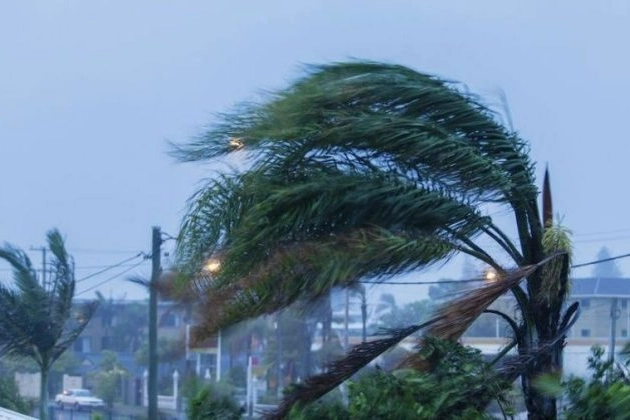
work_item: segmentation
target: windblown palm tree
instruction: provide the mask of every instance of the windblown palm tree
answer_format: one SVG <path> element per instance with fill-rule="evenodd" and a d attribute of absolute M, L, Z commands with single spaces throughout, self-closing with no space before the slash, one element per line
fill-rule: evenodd
<path fill-rule="evenodd" d="M 51 230 L 47 236 L 48 247 L 53 255 L 48 270 L 48 281 L 46 287 L 38 282 L 36 272 L 30 260 L 24 251 L 7 244 L 0 248 L 0 258 L 8 262 L 13 268 L 13 287 L 0 283 L 0 356 L 6 356 L 33 359 L 39 367 L 41 375 L 40 396 L 40 419 L 46 419 L 48 414 L 48 375 L 51 367 L 55 362 L 77 338 L 89 321 L 96 307 L 96 302 L 88 303 L 78 308 L 74 307 L 72 302 L 75 289 L 74 267 L 72 259 L 68 254 L 61 234 L 56 230 Z"/>
<path fill-rule="evenodd" d="M 236 152 L 251 161 L 248 168 L 212 179 L 192 199 L 179 236 L 179 257 L 183 267 L 196 274 L 208 256 L 221 257 L 223 269 L 210 279 L 196 277 L 193 287 L 203 304 L 203 319 L 195 333 L 201 337 L 246 318 L 272 313 L 302 299 L 311 300 L 325 295 L 333 287 L 351 287 L 367 277 L 384 281 L 395 275 L 443 261 L 460 252 L 471 256 L 497 271 L 499 280 L 461 299 L 467 305 L 446 306 L 431 323 L 398 331 L 390 339 L 362 345 L 323 377 L 297 388 L 286 404 L 316 399 L 388 347 L 422 327 L 432 326 L 426 332 L 455 341 L 495 298 L 511 289 L 521 310 L 518 322 L 495 310 L 512 325 L 521 361 L 508 369 L 511 375 L 520 375 L 531 418 L 555 418 L 555 401 L 535 391 L 531 380 L 541 373 L 559 370 L 563 336 L 577 308 L 561 314 L 567 290 L 570 246 L 565 231 L 551 224 L 551 202 L 547 183 L 542 216 L 538 209 L 538 190 L 526 142 L 500 123 L 497 116 L 459 85 L 401 66 L 367 62 L 353 62 L 312 67 L 304 78 L 260 104 L 247 104 L 226 115 L 203 136 L 173 151 L 181 161 L 205 161 Z M 488 214 L 488 206 L 500 206 L 513 214 L 518 239 L 514 240 Z"/>

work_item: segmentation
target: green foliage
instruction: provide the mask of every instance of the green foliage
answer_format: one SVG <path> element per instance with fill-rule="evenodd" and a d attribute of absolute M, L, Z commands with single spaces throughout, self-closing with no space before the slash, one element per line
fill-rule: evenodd
<path fill-rule="evenodd" d="M 413 324 L 419 323 L 428 319 L 433 313 L 435 306 L 433 302 L 429 300 L 422 300 L 420 301 L 410 302 L 401 307 L 395 304 L 388 307 L 382 301 L 380 305 L 384 309 L 378 319 L 376 324 L 372 327 L 379 328 L 397 328 Z"/>
<path fill-rule="evenodd" d="M 290 420 L 318 420 L 322 419 L 339 420 L 350 420 L 351 418 L 347 407 L 343 404 L 340 392 L 336 391 L 337 392 L 332 392 L 319 400 L 302 407 L 294 407 L 289 416 Z"/>
<path fill-rule="evenodd" d="M 102 358 L 100 370 L 93 375 L 96 383 L 96 392 L 98 396 L 102 398 L 108 408 L 112 408 L 115 401 L 120 397 L 121 389 L 121 381 L 128 376 L 128 373 L 120 363 L 116 353 L 112 351 L 104 350 L 102 353 Z"/>
<path fill-rule="evenodd" d="M 96 292 L 99 303 L 98 312 L 96 316 L 101 318 L 111 340 L 107 349 L 122 352 L 134 352 L 140 349 L 143 342 L 146 341 L 146 333 L 145 329 L 148 324 L 148 309 L 146 303 L 136 302 L 130 301 L 123 304 L 116 302 L 111 298 L 107 299 L 100 293 Z"/>
<path fill-rule="evenodd" d="M 438 418 L 461 419 L 481 419 L 492 418 L 484 413 L 486 405 L 492 400 L 497 400 L 505 412 L 509 413 L 511 409 L 506 395 L 510 388 L 482 359 L 479 350 L 429 338 L 421 356 L 427 360 L 436 358 L 440 360 L 429 373 L 423 373 L 412 370 L 400 370 L 393 373 L 387 373 L 379 369 L 364 375 L 348 384 L 348 406 L 345 411 L 337 398 L 311 404 L 301 408 L 293 408 L 290 418 L 309 420 L 320 418 L 345 419 L 434 419 Z"/>
<path fill-rule="evenodd" d="M 30 403 L 19 395 L 18 387 L 12 376 L 6 376 L 4 377 L 0 376 L 0 407 L 25 414 L 30 414 L 32 408 Z"/>
<path fill-rule="evenodd" d="M 74 264 L 72 257 L 66 252 L 64 240 L 59 231 L 53 229 L 47 233 L 47 245 L 51 252 L 50 264 L 47 268 L 47 285 L 42 285 L 37 278 L 36 271 L 26 253 L 22 250 L 7 244 L 0 248 L 0 258 L 11 264 L 13 271 L 13 288 L 0 283 L 0 355 L 33 360 L 37 365 L 41 374 L 42 381 L 40 393 L 40 410 L 42 418 L 47 418 L 48 380 L 51 367 L 77 338 L 89 321 L 96 307 L 96 302 L 91 302 L 78 308 L 73 305 L 75 287 Z"/>
<path fill-rule="evenodd" d="M 399 65 L 357 61 L 310 67 L 306 75 L 285 89 L 269 96 L 264 103 L 244 105 L 225 115 L 203 135 L 173 151 L 181 161 L 206 161 L 229 154 L 247 153 L 251 164 L 213 178 L 192 197 L 178 237 L 178 260 L 182 268 L 182 288 L 192 291 L 203 309 L 197 334 L 202 338 L 246 319 L 277 312 L 301 300 L 312 301 L 325 295 L 334 287 L 351 287 L 367 276 L 377 281 L 442 262 L 457 253 L 464 253 L 501 274 L 509 273 L 513 264 L 521 268 L 536 265 L 549 254 L 543 243 L 544 226 L 538 210 L 538 190 L 527 144 L 463 86 Z M 537 270 L 527 277 L 525 288 L 513 287 L 519 309 L 519 354 L 534 354 L 533 342 L 558 342 L 568 275 L 568 257 L 552 271 Z M 524 364 L 523 390 L 529 394 L 531 378 L 556 369 L 563 347 L 557 344 L 535 363 Z M 556 404 L 532 393 L 526 400 L 533 417 L 553 418 Z M 511 213 L 516 229 L 503 231 L 487 212 L 488 205 L 502 207 L 495 214 Z M 211 277 L 198 275 L 205 260 L 213 254 L 222 258 L 221 270 Z M 459 325 L 469 325 L 480 313 L 460 313 Z M 505 232 L 517 231 L 516 240 Z M 511 261 L 501 266 L 507 255 Z"/>
<path fill-rule="evenodd" d="M 222 250 L 223 268 L 206 290 L 221 308 L 212 318 L 218 327 L 285 307 L 299 298 L 320 296 L 332 287 L 351 284 L 363 276 L 383 278 L 441 261 L 460 249 L 488 262 L 488 255 L 471 248 L 468 239 L 493 228 L 492 220 L 482 215 L 479 206 L 489 202 L 507 203 L 522 208 L 537 198 L 525 142 L 504 128 L 474 96 L 464 93 L 456 85 L 402 66 L 365 62 L 314 66 L 308 75 L 263 104 L 244 106 L 197 140 L 175 151 L 181 160 L 205 160 L 236 151 L 230 139 L 237 138 L 244 149 L 253 151 L 254 163 L 246 172 L 216 177 L 193 197 L 179 237 L 178 256 L 194 270 L 215 250 Z M 517 253 L 502 240 L 498 240 L 501 246 Z"/>
<path fill-rule="evenodd" d="M 220 420 L 239 420 L 244 411 L 231 396 L 231 386 L 221 385 L 209 384 L 198 389 L 190 399 L 186 412 L 188 419 L 193 420 L 215 419 Z"/>
<path fill-rule="evenodd" d="M 157 349 L 158 359 L 161 363 L 172 363 L 177 361 L 185 354 L 185 344 L 180 340 L 174 340 L 159 336 Z M 144 366 L 148 366 L 148 355 L 149 351 L 148 342 L 144 342 L 142 346 L 136 351 L 134 355 L 137 363 Z"/>
<path fill-rule="evenodd" d="M 604 278 L 608 278 L 621 277 L 622 273 L 618 265 L 616 260 L 607 260 L 595 265 L 591 274 L 595 277 Z M 598 252 L 596 256 L 596 260 L 606 260 L 612 257 L 610 250 L 604 246 Z"/>
<path fill-rule="evenodd" d="M 563 417 L 569 420 L 607 419 L 620 420 L 627 419 L 630 412 L 630 385 L 621 370 L 613 365 L 607 360 L 603 361 L 604 349 L 596 345 L 591 349 L 592 353 L 588 360 L 588 366 L 593 376 L 588 380 L 572 376 L 559 386 L 550 378 L 543 379 L 538 386 L 546 392 L 565 396 L 567 403 L 562 413 Z"/>

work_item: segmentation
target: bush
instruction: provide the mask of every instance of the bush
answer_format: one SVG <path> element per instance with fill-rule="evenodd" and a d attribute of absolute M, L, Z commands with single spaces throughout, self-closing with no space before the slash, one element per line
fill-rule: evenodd
<path fill-rule="evenodd" d="M 4 378 L 0 377 L 0 407 L 24 414 L 30 414 L 32 407 L 32 403 L 26 400 L 20 396 L 16 382 L 12 377 L 6 377 Z"/>
<path fill-rule="evenodd" d="M 290 419 L 313 420 L 322 418 L 342 420 L 395 419 L 434 419 L 438 418 L 461 419 L 482 419 L 491 418 L 484 413 L 489 402 L 496 398 L 505 413 L 511 413 L 511 406 L 505 396 L 512 386 L 499 378 L 490 366 L 484 362 L 478 350 L 447 342 L 427 338 L 421 356 L 426 360 L 437 360 L 430 372 L 426 373 L 413 370 L 398 370 L 391 374 L 378 369 L 348 383 L 348 407 L 343 407 L 339 399 L 331 399 L 296 408 L 291 412 Z"/>
<path fill-rule="evenodd" d="M 207 385 L 200 388 L 190 400 L 186 411 L 188 419 L 193 420 L 215 419 L 220 420 L 239 420 L 244 411 L 234 400 L 226 387 L 211 385 Z"/>
<path fill-rule="evenodd" d="M 554 389 L 552 378 L 547 378 L 540 382 L 544 392 L 553 393 L 557 396 L 564 395 L 568 403 L 563 409 L 562 416 L 568 420 L 584 420 L 596 418 L 609 419 L 627 419 L 630 412 L 630 387 L 622 371 L 608 361 L 603 361 L 604 349 L 595 345 L 591 350 L 591 355 L 588 360 L 588 368 L 593 372 L 589 382 L 579 377 L 572 376 L 558 387 L 558 380 Z"/>

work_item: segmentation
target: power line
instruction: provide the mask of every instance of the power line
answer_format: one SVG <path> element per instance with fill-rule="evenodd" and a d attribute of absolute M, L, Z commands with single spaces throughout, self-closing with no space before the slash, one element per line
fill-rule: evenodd
<path fill-rule="evenodd" d="M 75 296 L 79 296 L 88 292 L 94 289 L 103 285 L 108 282 L 113 280 L 119 277 L 137 267 L 144 263 L 144 261 L 140 261 L 134 265 L 124 270 L 119 273 L 108 278 L 86 289 L 79 293 L 75 294 Z"/>
<path fill-rule="evenodd" d="M 89 270 L 105 268 L 112 266 L 110 265 L 106 265 L 100 264 L 102 265 L 83 266 L 75 267 L 75 270 Z M 124 268 L 132 265 L 134 264 L 122 264 L 117 266 L 118 267 Z"/>
<path fill-rule="evenodd" d="M 119 267 L 124 264 L 135 259 L 145 255 L 144 251 L 139 253 L 118 263 L 108 266 L 107 266 L 101 270 L 98 271 L 84 277 L 80 279 L 76 280 L 76 283 L 79 283 L 96 276 L 112 269 Z M 143 259 L 143 261 L 141 263 L 145 261 Z"/>
<path fill-rule="evenodd" d="M 626 253 L 628 254 L 624 254 L 617 256 L 611 257 L 593 261 L 585 263 L 574 265 L 573 264 L 572 268 L 577 268 L 590 265 L 611 261 L 623 258 L 630 257 L 630 253 Z"/>
<path fill-rule="evenodd" d="M 81 266 L 74 267 L 75 271 L 84 270 L 92 270 L 97 269 L 108 268 L 112 266 L 110 265 L 106 265 L 100 264 L 102 265 Z M 6 272 L 13 271 L 13 268 L 0 268 L 0 272 Z M 122 268 L 129 267 L 134 264 L 119 264 L 121 265 L 116 265 L 116 267 L 120 267 Z"/>
<path fill-rule="evenodd" d="M 106 249 L 84 248 L 71 248 L 70 251 L 73 254 L 127 254 L 135 252 L 135 250 L 130 250 L 110 249 Z"/>
<path fill-rule="evenodd" d="M 459 283 L 482 282 L 487 280 L 480 278 L 478 279 L 454 280 L 444 280 L 432 281 L 410 282 L 395 282 L 385 281 L 381 282 L 377 281 L 361 281 L 358 283 L 367 284 L 372 284 L 395 285 L 429 285 L 436 284 Z"/>
<path fill-rule="evenodd" d="M 610 230 L 604 231 L 595 232 L 579 233 L 575 233 L 572 235 L 576 237 L 593 236 L 600 236 L 605 235 L 622 233 L 626 232 L 630 232 L 630 228 L 621 228 L 619 229 Z"/>
<path fill-rule="evenodd" d="M 483 282 L 487 280 L 483 278 L 478 278 L 476 279 L 452 280 L 424 281 L 412 282 L 393 282 L 385 281 L 381 282 L 377 281 L 361 281 L 358 283 L 369 284 L 399 285 L 430 285 L 437 284 L 460 283 Z M 571 268 L 578 268 L 624 258 L 630 257 L 630 253 L 625 254 L 584 263 L 572 265 Z"/>

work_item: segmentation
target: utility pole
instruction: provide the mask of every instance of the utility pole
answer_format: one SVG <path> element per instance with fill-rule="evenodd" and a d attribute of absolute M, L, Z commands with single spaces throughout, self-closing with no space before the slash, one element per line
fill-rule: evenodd
<path fill-rule="evenodd" d="M 282 398 L 283 382 L 283 371 L 282 367 L 283 355 L 282 337 L 280 323 L 280 316 L 279 312 L 276 316 L 276 320 L 275 324 L 276 328 L 277 352 L 276 356 L 277 374 L 277 389 L 276 389 L 278 401 Z"/>
<path fill-rule="evenodd" d="M 152 261 L 152 271 L 149 291 L 150 295 L 149 300 L 149 356 L 148 379 L 148 420 L 158 420 L 157 393 L 157 377 L 158 369 L 157 346 L 157 289 L 156 291 L 157 282 L 161 273 L 161 250 L 162 240 L 160 227 L 154 226 L 152 229 L 152 251 L 151 255 Z"/>
<path fill-rule="evenodd" d="M 47 271 L 46 266 L 46 257 L 47 249 L 45 246 L 39 247 L 35 247 L 31 246 L 29 250 L 37 251 L 41 251 L 42 253 L 42 272 L 41 281 L 42 287 L 46 288 L 46 275 Z"/>
<path fill-rule="evenodd" d="M 346 287 L 345 292 L 345 303 L 344 326 L 344 337 L 343 343 L 344 347 L 344 351 L 348 351 L 349 345 L 349 291 Z"/>
<path fill-rule="evenodd" d="M 611 307 L 610 311 L 611 323 L 610 335 L 609 348 L 609 353 L 608 358 L 611 364 L 611 370 L 615 370 L 613 366 L 615 356 L 616 336 L 616 328 L 617 320 L 619 316 L 618 303 L 618 298 L 614 297 L 611 301 Z"/>

